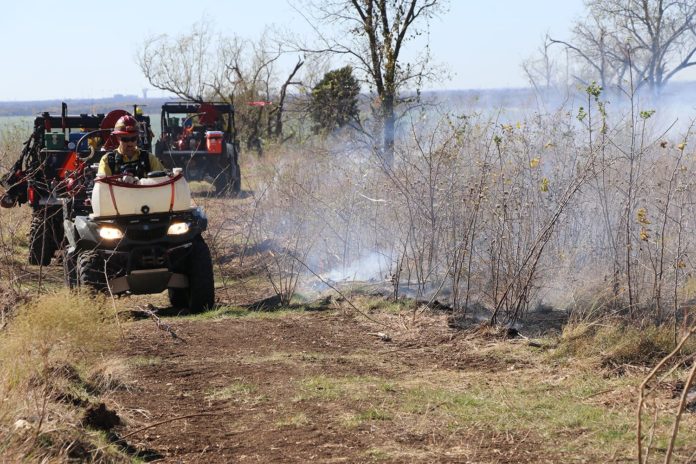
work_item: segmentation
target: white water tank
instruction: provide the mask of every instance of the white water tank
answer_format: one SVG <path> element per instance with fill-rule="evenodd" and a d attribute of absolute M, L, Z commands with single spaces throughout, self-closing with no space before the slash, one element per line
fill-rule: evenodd
<path fill-rule="evenodd" d="M 123 215 L 138 215 L 189 210 L 191 206 L 191 195 L 188 184 L 180 172 L 170 176 L 143 179 L 134 184 L 123 182 L 119 176 L 104 177 L 96 179 L 91 199 L 94 217 L 105 217 Z"/>

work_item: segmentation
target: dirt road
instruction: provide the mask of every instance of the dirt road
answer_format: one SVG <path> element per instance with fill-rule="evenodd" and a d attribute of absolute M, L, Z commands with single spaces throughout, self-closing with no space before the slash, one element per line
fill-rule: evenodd
<path fill-rule="evenodd" d="M 378 335 L 379 327 L 366 320 L 339 312 L 305 312 L 208 320 L 166 319 L 178 338 L 174 338 L 147 319 L 125 325 L 126 339 L 120 353 L 131 365 L 130 389 L 115 392 L 107 400 L 107 405 L 118 412 L 125 424 L 116 429 L 135 455 L 164 462 L 405 462 L 556 462 L 559 457 L 539 446 L 534 434 L 503 433 L 477 426 L 475 421 L 459 421 L 441 387 L 457 391 L 466 389 L 466 374 L 462 376 L 461 361 L 478 371 L 509 371 L 509 364 L 498 360 L 486 361 L 455 350 L 456 342 L 446 330 L 426 343 L 406 337 L 388 341 Z"/>

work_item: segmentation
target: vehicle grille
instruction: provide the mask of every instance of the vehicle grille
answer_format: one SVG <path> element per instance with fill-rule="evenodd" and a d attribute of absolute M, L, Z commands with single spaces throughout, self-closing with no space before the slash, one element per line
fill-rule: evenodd
<path fill-rule="evenodd" d="M 149 228 L 135 227 L 129 227 L 126 232 L 126 235 L 129 240 L 142 241 L 148 241 L 157 240 L 162 238 L 166 236 L 168 225 L 149 226 Z"/>

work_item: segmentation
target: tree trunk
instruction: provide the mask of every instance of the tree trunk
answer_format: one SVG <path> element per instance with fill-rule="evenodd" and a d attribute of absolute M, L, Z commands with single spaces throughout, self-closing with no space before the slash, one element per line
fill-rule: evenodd
<path fill-rule="evenodd" d="M 382 160 L 386 168 L 390 169 L 393 167 L 394 157 L 395 125 L 395 120 L 393 96 L 389 96 L 384 98 L 382 105 L 383 115 L 383 139 Z"/>
<path fill-rule="evenodd" d="M 291 82 L 294 76 L 304 63 L 300 58 L 297 63 L 285 82 L 281 87 L 279 102 L 277 108 L 275 116 L 275 136 L 277 140 L 282 140 L 283 132 L 283 126 L 282 117 L 286 95 L 287 95 L 287 87 L 292 84 L 299 84 L 296 82 Z"/>

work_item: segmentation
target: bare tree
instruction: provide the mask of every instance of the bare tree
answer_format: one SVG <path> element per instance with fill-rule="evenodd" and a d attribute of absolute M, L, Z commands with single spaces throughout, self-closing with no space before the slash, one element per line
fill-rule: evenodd
<path fill-rule="evenodd" d="M 406 62 L 403 58 L 404 49 L 409 42 L 427 32 L 429 20 L 443 8 L 444 0 L 340 0 L 329 2 L 308 2 L 314 14 L 310 21 L 319 35 L 320 45 L 316 47 L 301 47 L 306 51 L 335 54 L 350 60 L 358 71 L 362 71 L 370 90 L 376 92 L 376 111 L 382 134 L 382 140 L 378 152 L 387 167 L 393 164 L 396 118 L 395 108 L 401 103 L 400 92 L 408 88 L 419 89 L 423 82 L 434 77 L 430 64 L 428 48 L 412 62 Z M 321 29 L 322 24 L 332 31 L 326 35 Z"/>
<path fill-rule="evenodd" d="M 529 58 L 522 62 L 521 67 L 528 81 L 537 92 L 547 91 L 556 85 L 559 78 L 559 64 L 554 58 L 550 50 L 553 45 L 547 40 L 539 48 L 536 55 Z"/>
<path fill-rule="evenodd" d="M 269 127 L 268 134 L 269 136 L 274 135 L 278 140 L 282 141 L 283 133 L 283 123 L 282 116 L 287 95 L 287 90 L 290 85 L 301 85 L 300 81 L 292 81 L 296 74 L 305 62 L 299 58 L 298 61 L 286 80 L 280 87 L 280 93 L 277 106 L 273 109 L 269 115 Z M 274 130 L 270 128 L 274 119 Z"/>
<path fill-rule="evenodd" d="M 215 34 L 210 22 L 202 21 L 195 24 L 190 33 L 174 37 L 163 35 L 147 39 L 137 57 L 138 63 L 144 75 L 154 87 L 171 93 L 182 99 L 197 102 L 213 99 L 227 101 L 235 104 L 239 131 L 244 138 L 254 143 L 260 140 L 265 123 L 267 135 L 283 139 L 282 128 L 283 109 L 289 86 L 299 84 L 294 79 L 304 61 L 299 60 L 285 81 L 279 79 L 278 63 L 283 53 L 279 46 L 268 39 L 268 32 L 264 33 L 258 41 L 249 41 L 236 36 L 227 37 Z M 246 103 L 258 100 L 273 103 L 273 110 L 263 107 L 247 107 Z"/>
<path fill-rule="evenodd" d="M 194 25 L 190 34 L 182 35 L 174 39 L 166 35 L 162 35 L 150 38 L 146 40 L 137 58 L 141 70 L 152 86 L 171 93 L 182 99 L 191 101 L 202 102 L 207 92 L 206 88 L 211 84 L 211 77 L 216 73 L 211 64 L 216 62 L 211 55 L 210 47 L 212 31 L 209 23 L 202 21 Z"/>
<path fill-rule="evenodd" d="M 588 16 L 577 22 L 574 28 L 572 41 L 564 41 L 547 37 L 547 43 L 561 45 L 573 53 L 589 72 L 589 80 L 576 75 L 583 84 L 595 79 L 605 88 L 621 86 L 628 70 L 632 70 L 636 89 L 645 86 L 657 94 L 678 73 L 696 64 L 696 0 L 676 0 L 667 2 L 663 0 L 587 0 Z"/>

